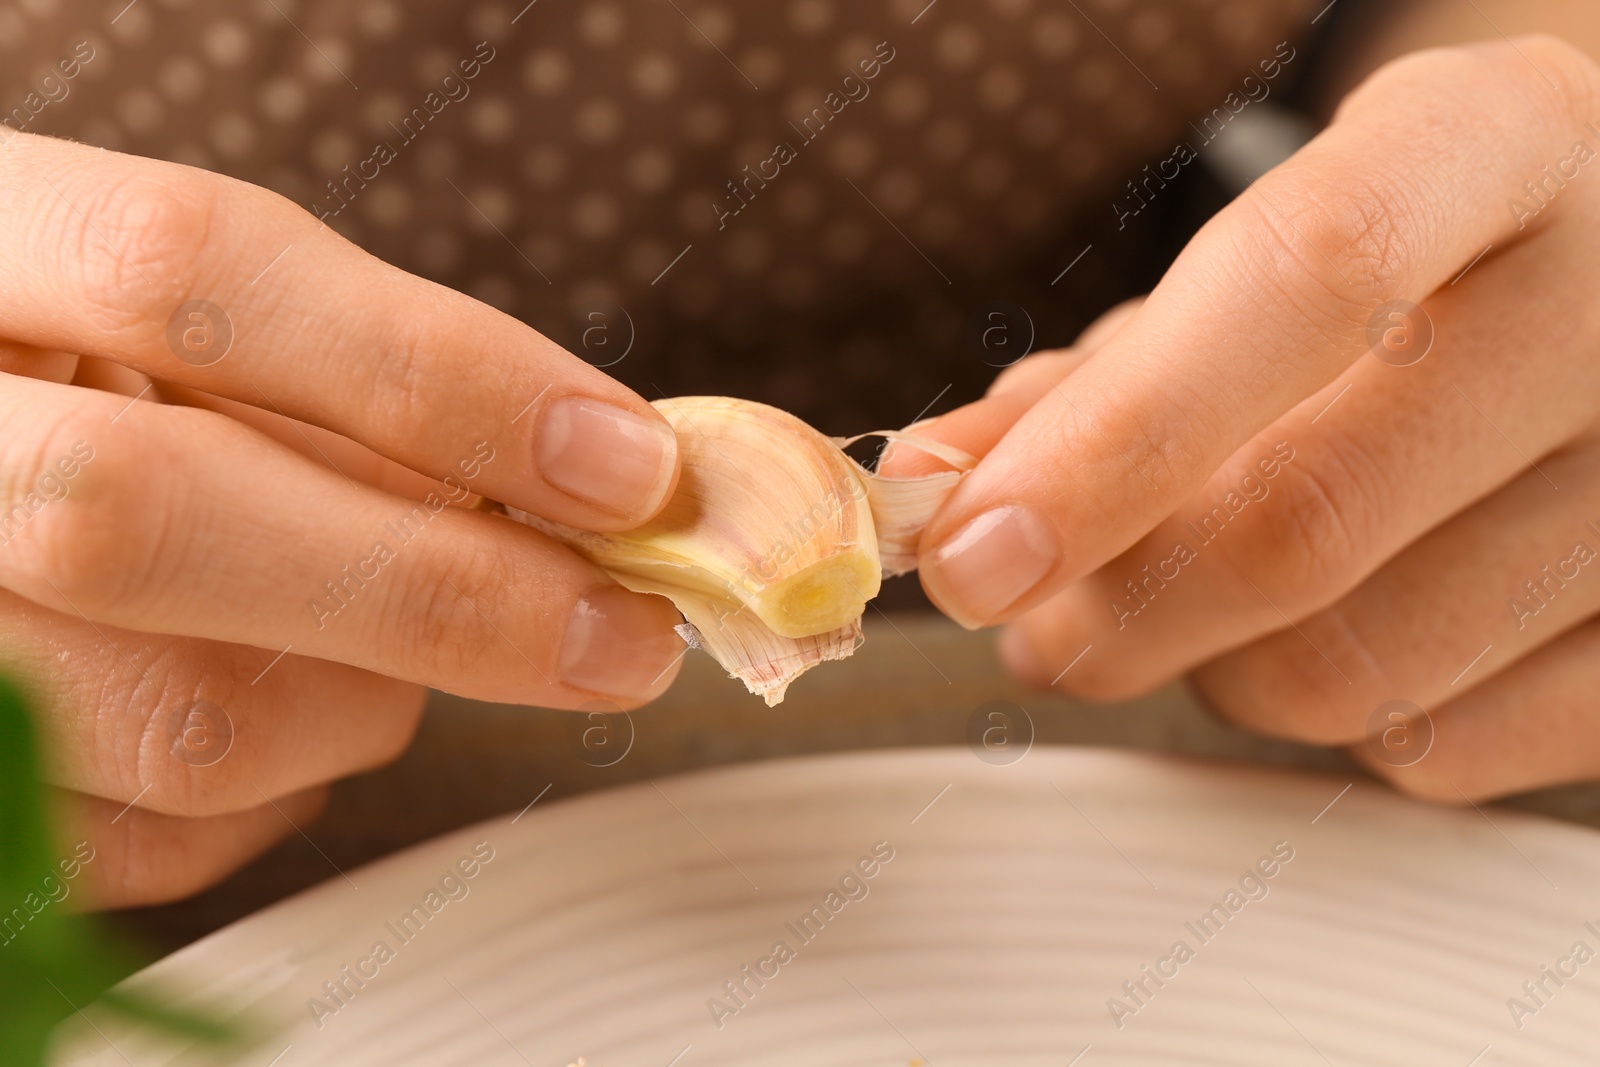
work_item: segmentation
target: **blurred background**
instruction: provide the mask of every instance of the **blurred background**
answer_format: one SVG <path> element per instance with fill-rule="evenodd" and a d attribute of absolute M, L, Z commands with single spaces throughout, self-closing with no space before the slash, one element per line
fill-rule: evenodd
<path fill-rule="evenodd" d="M 902 0 L 857 6 L 834 0 L 655 3 L 621 0 L 476 2 L 235 0 L 23 0 L 0 5 L 0 100 L 21 99 L 50 65 L 85 41 L 94 56 L 28 129 L 224 172 L 280 192 L 380 258 L 470 294 L 524 320 L 645 395 L 730 394 L 780 405 L 833 435 L 901 425 L 979 395 L 998 369 L 1028 350 L 1064 345 L 1102 310 L 1150 287 L 1193 229 L 1236 193 L 1245 135 L 1216 131 L 1305 106 L 1330 36 L 1356 21 L 1362 0 L 1341 0 L 1313 24 L 1323 0 L 1047 3 L 1038 0 Z M 1172 181 L 1142 170 L 1170 156 L 1181 139 L 1201 149 Z M 1238 114 L 1223 107 L 1230 92 L 1250 103 Z M 982 314 L 996 303 L 1014 309 L 1003 321 Z M 771 163 L 777 145 L 791 147 L 792 163 Z"/>

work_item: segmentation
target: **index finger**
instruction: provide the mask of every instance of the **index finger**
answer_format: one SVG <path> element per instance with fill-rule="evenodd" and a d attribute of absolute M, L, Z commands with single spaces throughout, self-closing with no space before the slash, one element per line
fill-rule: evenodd
<path fill-rule="evenodd" d="M 1209 222 L 1189 244 L 1145 303 L 1105 346 L 1029 410 L 971 473 L 923 534 L 919 567 L 925 589 L 946 613 L 969 628 L 996 623 L 1022 612 L 1122 552 L 1200 489 L 1209 475 L 1255 435 L 1329 382 L 1369 349 L 1368 326 L 1390 301 L 1423 300 L 1487 250 L 1535 232 L 1566 211 L 1574 194 L 1553 199 L 1531 224 L 1506 208 L 1550 162 L 1572 156 L 1575 140 L 1595 141 L 1591 121 L 1600 115 L 1600 70 L 1576 49 L 1549 37 L 1420 53 L 1384 68 L 1348 98 L 1330 127 Z"/>
<path fill-rule="evenodd" d="M 277 412 L 336 431 L 422 473 L 576 527 L 611 531 L 642 523 L 666 502 L 677 476 L 676 440 L 668 424 L 641 397 L 508 315 L 371 257 L 275 193 L 209 172 L 25 134 L 11 134 L 0 151 L 0 335 L 29 344 L 110 359 L 153 376 Z"/>

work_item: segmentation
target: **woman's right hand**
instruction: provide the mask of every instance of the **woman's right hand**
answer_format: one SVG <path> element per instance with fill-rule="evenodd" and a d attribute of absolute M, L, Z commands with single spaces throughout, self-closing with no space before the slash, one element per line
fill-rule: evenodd
<path fill-rule="evenodd" d="M 77 832 L 96 853 L 84 868 L 94 902 L 115 907 L 181 896 L 217 879 L 315 812 L 323 783 L 392 759 L 411 739 L 427 685 L 482 700 L 572 708 L 597 699 L 637 707 L 669 685 L 683 648 L 668 601 L 628 592 L 563 546 L 504 518 L 460 507 L 480 494 L 567 525 L 605 532 L 637 525 L 662 507 L 677 482 L 677 446 L 669 426 L 637 395 L 507 315 L 373 259 L 276 194 L 204 171 L 17 133 L 0 144 L 0 611 L 8 662 L 45 700 L 54 781 L 72 793 Z"/>

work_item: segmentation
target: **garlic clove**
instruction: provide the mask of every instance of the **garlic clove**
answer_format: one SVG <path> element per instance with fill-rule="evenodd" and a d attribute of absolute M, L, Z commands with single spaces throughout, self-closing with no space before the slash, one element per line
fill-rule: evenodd
<path fill-rule="evenodd" d="M 567 543 L 632 590 L 668 596 L 688 620 L 678 629 L 691 646 L 703 648 L 770 705 L 780 702 L 789 683 L 812 666 L 851 655 L 861 642 L 860 617 L 886 575 L 913 571 L 921 530 L 976 460 L 946 445 L 891 430 L 878 434 L 926 451 L 953 467 L 948 471 L 900 480 L 873 475 L 849 458 L 838 443 L 790 414 L 764 404 L 724 397 L 681 397 L 654 404 L 678 434 L 682 469 L 678 489 L 663 511 L 643 526 L 617 534 L 575 530 L 508 508 L 506 513 Z"/>

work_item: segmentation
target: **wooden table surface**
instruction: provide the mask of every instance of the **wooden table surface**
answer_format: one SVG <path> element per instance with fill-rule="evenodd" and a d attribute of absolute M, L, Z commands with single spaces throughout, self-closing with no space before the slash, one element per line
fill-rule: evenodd
<path fill-rule="evenodd" d="M 868 612 L 865 643 L 852 659 L 819 667 L 796 682 L 783 705 L 769 709 L 701 653 L 689 653 L 677 685 L 657 703 L 630 715 L 633 737 L 622 758 L 604 767 L 622 748 L 628 725 L 618 722 L 614 733 L 582 732 L 593 724 L 573 713 L 480 703 L 434 693 L 413 746 L 397 764 L 338 784 L 324 816 L 218 887 L 182 903 L 125 912 L 121 917 L 155 958 L 276 900 L 390 852 L 472 822 L 591 790 L 724 764 L 855 749 L 968 744 L 969 725 L 989 701 L 1008 701 L 1024 709 L 1034 725 L 1035 743 L 1145 748 L 1317 769 L 1360 778 L 1368 776 L 1342 753 L 1258 738 L 1215 722 L 1179 685 L 1113 708 L 1096 706 L 1026 689 L 1004 673 L 988 633 L 968 633 L 936 614 Z M 1600 827 L 1600 787 L 1573 787 L 1516 797 L 1506 805 Z"/>

